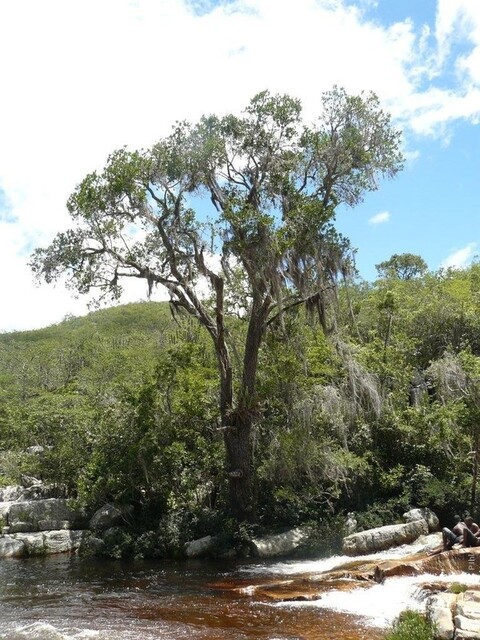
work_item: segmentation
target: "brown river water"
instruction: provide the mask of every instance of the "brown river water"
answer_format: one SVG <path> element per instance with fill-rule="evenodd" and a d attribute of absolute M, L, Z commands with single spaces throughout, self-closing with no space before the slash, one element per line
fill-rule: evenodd
<path fill-rule="evenodd" d="M 372 626 L 369 617 L 319 607 L 310 602 L 274 602 L 254 586 L 267 584 L 292 571 L 297 573 L 303 569 L 302 564 L 240 564 L 198 561 L 178 562 L 153 561 L 127 562 L 82 560 L 73 556 L 62 555 L 52 557 L 21 560 L 9 559 L 0 561 L 0 638 L 7 640 L 98 640 L 180 640 L 185 638 L 207 640 L 314 640 L 326 638 L 340 640 L 381 640 L 385 634 L 385 629 Z"/>

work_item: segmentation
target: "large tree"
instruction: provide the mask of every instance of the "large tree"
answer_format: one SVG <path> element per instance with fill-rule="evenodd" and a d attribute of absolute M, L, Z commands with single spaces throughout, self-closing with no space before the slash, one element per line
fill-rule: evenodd
<path fill-rule="evenodd" d="M 150 288 L 160 284 L 168 290 L 172 305 L 196 318 L 211 336 L 216 353 L 219 376 L 219 407 L 224 438 L 231 510 L 238 519 L 251 519 L 253 478 L 252 437 L 256 420 L 261 419 L 256 389 L 259 353 L 266 330 L 291 308 L 304 304 L 317 311 L 324 327 L 328 330 L 327 303 L 338 273 L 345 273 L 350 260 L 348 242 L 336 233 L 332 223 L 338 205 L 356 206 L 367 191 L 376 190 L 378 177 L 393 177 L 401 168 L 400 137 L 373 93 L 350 96 L 340 87 L 323 94 L 321 117 L 310 127 L 302 123 L 300 102 L 286 95 L 272 95 L 266 91 L 255 96 L 241 116 L 203 117 L 197 124 L 177 123 L 171 134 L 147 151 L 115 150 L 102 173 L 92 172 L 79 184 L 67 203 L 75 226 L 57 235 L 49 247 L 36 250 L 31 261 L 35 274 L 49 282 L 66 274 L 70 285 L 81 294 L 97 289 L 101 297 L 120 297 L 122 281 L 129 278 L 145 278 Z M 225 318 L 235 312 L 247 323 L 242 351 L 232 358 Z M 211 296 L 202 295 L 205 280 L 210 284 Z M 215 217 L 210 222 L 206 213 L 208 203 Z"/>

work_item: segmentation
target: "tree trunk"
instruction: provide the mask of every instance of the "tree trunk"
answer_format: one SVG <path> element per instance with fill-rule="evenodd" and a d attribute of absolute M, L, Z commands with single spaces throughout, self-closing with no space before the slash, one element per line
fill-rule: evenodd
<path fill-rule="evenodd" d="M 229 502 L 231 514 L 238 522 L 245 521 L 251 522 L 255 520 L 255 509 L 253 499 L 253 466 L 252 443 L 252 416 L 248 413 L 234 412 L 228 419 L 228 424 L 225 429 L 224 435 L 227 463 L 227 472 L 229 483 Z"/>
<path fill-rule="evenodd" d="M 478 477 L 479 457 L 479 443 L 480 437 L 478 426 L 475 426 L 474 431 L 474 446 L 473 457 L 472 474 L 471 497 L 471 508 L 472 512 L 476 511 L 477 504 L 477 481 Z"/>

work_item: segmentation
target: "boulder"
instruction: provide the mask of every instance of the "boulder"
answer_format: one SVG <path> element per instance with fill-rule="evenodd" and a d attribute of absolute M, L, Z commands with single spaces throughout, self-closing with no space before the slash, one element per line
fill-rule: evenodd
<path fill-rule="evenodd" d="M 65 487 L 40 483 L 32 485 L 24 489 L 22 495 L 17 500 L 25 501 L 46 499 L 51 498 L 65 498 L 66 494 L 66 490 Z"/>
<path fill-rule="evenodd" d="M 133 508 L 131 505 L 118 507 L 112 504 L 105 504 L 95 512 L 90 521 L 90 528 L 94 531 L 102 531 L 110 528 L 125 521 L 125 518 L 132 512 Z"/>
<path fill-rule="evenodd" d="M 44 454 L 45 452 L 45 447 L 44 447 L 40 445 L 32 445 L 34 446 L 27 447 L 25 451 L 26 451 L 27 454 L 40 456 Z"/>
<path fill-rule="evenodd" d="M 9 533 L 23 533 L 35 531 L 35 528 L 32 522 L 19 521 L 17 520 L 9 526 Z"/>
<path fill-rule="evenodd" d="M 456 634 L 457 639 L 459 635 L 459 631 L 463 632 L 467 632 L 471 634 L 477 634 L 472 637 L 480 638 L 480 620 L 476 620 L 460 615 L 456 615 L 454 620 L 455 624 Z M 469 636 L 471 639 L 472 635 Z"/>
<path fill-rule="evenodd" d="M 23 542 L 25 547 L 25 551 L 24 555 L 29 556 L 42 556 L 46 554 L 44 537 L 44 533 L 36 532 L 34 533 L 27 533 L 16 536 L 15 537 L 17 540 Z"/>
<path fill-rule="evenodd" d="M 6 487 L 0 490 L 0 504 L 4 502 L 25 501 L 53 498 L 64 498 L 66 494 L 66 490 L 64 486 L 45 484 L 40 481 L 30 477 L 24 476 L 26 479 L 26 486 L 12 485 Z"/>
<path fill-rule="evenodd" d="M 50 498 L 50 499 L 16 502 L 10 505 L 8 513 L 8 524 L 13 532 L 47 530 L 53 530 L 59 528 L 59 522 L 63 529 L 81 528 L 83 523 L 83 517 L 81 513 L 71 509 L 65 499 L 60 499 Z"/>
<path fill-rule="evenodd" d="M 204 556 L 209 554 L 217 544 L 217 537 L 209 535 L 199 539 L 188 542 L 184 545 L 184 552 L 186 556 L 190 558 L 194 558 Z"/>
<path fill-rule="evenodd" d="M 21 557 L 26 555 L 26 548 L 25 544 L 22 540 L 18 540 L 10 536 L 4 536 L 0 538 L 0 558 L 15 557 Z"/>
<path fill-rule="evenodd" d="M 455 624 L 455 640 L 480 640 L 480 592 L 472 590 L 468 590 L 458 596 L 454 620 Z"/>
<path fill-rule="evenodd" d="M 42 481 L 32 476 L 26 475 L 27 474 L 22 474 L 21 479 L 22 485 L 24 488 L 28 488 L 33 486 L 36 485 L 41 485 Z"/>
<path fill-rule="evenodd" d="M 435 625 L 436 629 L 436 640 L 452 640 L 454 633 L 453 611 L 457 598 L 456 594 L 445 592 L 435 594 L 429 597 L 426 604 L 427 615 L 431 623 Z"/>
<path fill-rule="evenodd" d="M 86 534 L 84 530 L 63 530 L 61 531 L 35 532 L 11 534 L 0 537 L 0 558 L 13 557 L 40 556 L 57 553 L 72 552 L 76 551 L 80 546 Z"/>
<path fill-rule="evenodd" d="M 0 502 L 9 502 L 18 500 L 24 491 L 24 487 L 17 485 L 10 485 L 1 489 L 0 490 Z"/>
<path fill-rule="evenodd" d="M 69 552 L 73 552 L 79 548 L 85 535 L 85 532 L 81 530 L 64 530 L 60 531 L 48 531 L 43 534 L 44 540 L 45 553 L 50 554 Z"/>
<path fill-rule="evenodd" d="M 403 517 L 406 523 L 412 522 L 423 519 L 427 522 L 429 532 L 433 532 L 438 531 L 440 522 L 438 518 L 434 512 L 427 508 L 414 508 L 403 514 Z"/>
<path fill-rule="evenodd" d="M 385 526 L 372 529 L 350 535 L 343 539 L 343 550 L 346 555 L 359 555 L 373 553 L 393 547 L 411 543 L 420 536 L 428 533 L 428 525 L 424 519 L 414 521 L 403 524 Z"/>
<path fill-rule="evenodd" d="M 296 528 L 281 534 L 267 536 L 251 540 L 252 555 L 261 558 L 277 557 L 290 554 L 308 539 L 308 533 L 304 530 L 300 528 Z"/>
<path fill-rule="evenodd" d="M 85 532 L 86 534 L 82 540 L 79 549 L 79 553 L 83 556 L 99 556 L 104 555 L 105 550 L 106 546 L 104 541 L 100 538 Z"/>
<path fill-rule="evenodd" d="M 0 502 L 0 519 L 2 519 L 5 523 L 8 522 L 8 517 L 11 505 L 14 503 L 9 501 L 7 502 Z"/>

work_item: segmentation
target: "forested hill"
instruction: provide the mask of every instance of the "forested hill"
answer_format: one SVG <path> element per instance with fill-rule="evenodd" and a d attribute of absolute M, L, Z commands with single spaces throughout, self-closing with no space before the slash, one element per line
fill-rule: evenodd
<path fill-rule="evenodd" d="M 146 335 L 156 335 L 157 339 L 172 327 L 172 317 L 167 303 L 143 302 L 99 309 L 81 317 L 68 316 L 60 323 L 42 329 L 7 333 L 0 333 L 0 344 L 7 345 L 14 342 L 18 345 L 24 345 L 38 343 L 70 342 L 73 340 L 97 337 L 103 340 L 118 340 L 124 335 L 129 336 L 134 333 Z"/>
<path fill-rule="evenodd" d="M 480 264 L 465 270 L 429 273 L 422 269 L 402 270 L 395 261 L 386 261 L 375 284 L 341 284 L 336 303 L 319 319 L 297 307 L 269 326 L 260 354 L 254 446 L 256 518 L 261 525 L 280 528 L 306 522 L 331 523 L 353 509 L 363 527 L 393 521 L 409 506 L 429 506 L 445 517 L 460 509 L 478 513 L 477 481 L 480 415 Z M 224 517 L 227 501 L 222 427 L 219 421 L 217 361 L 208 334 L 191 319 L 174 320 L 167 303 L 139 303 L 105 309 L 40 330 L 0 334 L 0 483 L 13 483 L 24 472 L 67 487 L 69 494 L 91 510 L 107 500 L 134 505 L 136 528 L 152 529 L 161 521 L 173 542 L 210 533 Z M 242 358 L 244 318 L 230 318 L 228 344 L 235 358 Z M 41 456 L 28 452 L 35 444 L 44 448 Z"/>

